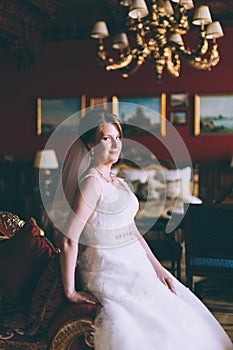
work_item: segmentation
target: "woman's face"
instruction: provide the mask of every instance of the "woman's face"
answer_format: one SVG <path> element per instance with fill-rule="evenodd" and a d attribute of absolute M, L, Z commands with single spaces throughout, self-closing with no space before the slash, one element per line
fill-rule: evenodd
<path fill-rule="evenodd" d="M 102 126 L 101 131 L 96 144 L 94 147 L 94 157 L 95 161 L 99 164 L 113 164 L 117 162 L 119 158 L 121 152 L 122 146 L 121 136 L 115 124 L 109 123 L 107 123 Z"/>

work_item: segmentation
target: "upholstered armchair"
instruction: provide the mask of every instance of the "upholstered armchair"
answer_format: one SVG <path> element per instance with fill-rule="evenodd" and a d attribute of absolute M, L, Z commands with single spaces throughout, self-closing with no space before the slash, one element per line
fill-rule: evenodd
<path fill-rule="evenodd" d="M 59 266 L 59 250 L 46 237 L 43 231 L 32 217 L 27 223 L 12 213 L 0 211 L 0 336 L 0 349 L 47 350 L 85 350 L 93 348 L 93 322 L 99 305 L 73 304 L 67 301 L 64 295 Z"/>
<path fill-rule="evenodd" d="M 217 279 L 233 279 L 233 204 L 214 205 L 210 204 L 194 205 L 190 204 L 185 217 L 185 240 L 186 262 L 186 275 L 187 285 L 191 290 L 194 286 L 193 277 L 200 276 Z"/>

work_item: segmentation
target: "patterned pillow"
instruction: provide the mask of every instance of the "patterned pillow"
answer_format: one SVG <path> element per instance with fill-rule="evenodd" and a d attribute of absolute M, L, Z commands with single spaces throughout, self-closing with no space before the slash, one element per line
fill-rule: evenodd
<path fill-rule="evenodd" d="M 191 193 L 190 189 L 191 173 L 191 167 L 186 167 L 182 169 L 168 170 L 165 171 L 165 178 L 168 184 L 169 183 L 173 185 L 172 190 L 170 191 L 173 196 L 171 198 L 179 197 L 183 200 L 188 202 L 190 201 Z M 176 188 L 178 190 L 175 190 L 176 195 L 173 194 L 174 191 L 171 191 Z"/>
<path fill-rule="evenodd" d="M 38 333 L 44 332 L 48 327 L 49 322 L 53 317 L 65 299 L 61 277 L 59 265 L 59 255 L 57 255 L 50 259 L 50 260 L 43 272 L 37 285 L 31 303 L 29 310 L 28 319 L 28 334 L 32 336 Z"/>
<path fill-rule="evenodd" d="M 36 334 L 42 333 L 48 328 L 49 324 L 61 306 L 64 302 L 68 303 L 64 293 L 60 270 L 59 257 L 57 253 L 49 262 L 44 270 L 38 283 L 34 294 L 31 303 L 29 310 L 28 319 L 28 334 L 32 336 Z M 80 280 L 79 271 L 80 270 L 76 269 L 76 274 L 77 290 L 81 289 L 81 285 Z"/>
<path fill-rule="evenodd" d="M 123 168 L 122 170 L 121 168 L 121 174 L 124 179 L 131 181 L 139 181 L 142 183 L 146 183 L 149 177 L 153 177 L 155 175 L 156 171 L 155 169 L 134 169 L 127 169 Z"/>
<path fill-rule="evenodd" d="M 36 285 L 39 278 L 50 258 L 55 254 L 56 250 L 48 239 L 40 234 L 42 230 L 37 226 L 35 219 L 31 218 L 23 227 L 19 229 L 15 235 L 10 239 L 2 241 L 0 245 L 0 288 L 7 299 L 13 303 L 21 301 L 28 302 L 31 298 Z"/>

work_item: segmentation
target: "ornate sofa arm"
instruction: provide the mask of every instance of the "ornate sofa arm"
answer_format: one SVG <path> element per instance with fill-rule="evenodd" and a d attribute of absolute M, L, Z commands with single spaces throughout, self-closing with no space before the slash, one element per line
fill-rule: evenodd
<path fill-rule="evenodd" d="M 67 302 L 67 303 L 63 305 L 53 319 L 50 325 L 48 332 L 48 336 L 49 350 L 67 350 L 73 348 L 80 350 L 94 347 L 94 335 L 93 337 L 94 326 L 93 325 L 95 316 L 99 306 L 95 305 L 86 304 L 72 304 Z"/>
<path fill-rule="evenodd" d="M 47 349 L 56 350 L 66 350 L 71 349 L 71 345 L 75 343 L 75 349 L 82 350 L 85 342 L 89 347 L 93 347 L 93 323 L 97 310 L 99 306 L 86 303 L 75 304 L 67 301 L 64 295 L 59 266 L 59 255 L 57 255 L 51 259 L 43 272 L 35 290 L 31 303 L 28 316 L 28 333 L 32 336 L 40 334 L 46 335 L 47 341 L 50 347 Z"/>
<path fill-rule="evenodd" d="M 14 214 L 10 212 L 2 211 L 0 211 L 0 239 L 10 239 L 25 223 L 19 216 Z"/>

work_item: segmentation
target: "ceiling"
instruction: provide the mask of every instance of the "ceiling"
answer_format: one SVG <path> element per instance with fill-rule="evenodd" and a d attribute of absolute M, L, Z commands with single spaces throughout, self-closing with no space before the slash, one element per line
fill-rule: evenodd
<path fill-rule="evenodd" d="M 8 47 L 15 56 L 19 67 L 25 69 L 29 68 L 35 64 L 35 55 L 34 48 L 36 43 L 41 42 L 45 42 L 86 39 L 90 37 L 91 29 L 96 20 L 104 19 L 108 24 L 109 30 L 111 34 L 115 34 L 119 29 L 124 27 L 124 21 L 127 8 L 119 5 L 119 0 L 19 0 L 0 0 L 0 46 Z M 194 0 L 195 7 L 201 4 L 206 4 L 210 6 L 213 20 L 220 20 L 223 26 L 233 26 L 233 0 L 211 0 L 207 1 L 203 0 Z"/>

